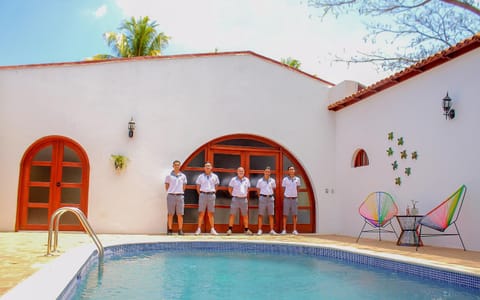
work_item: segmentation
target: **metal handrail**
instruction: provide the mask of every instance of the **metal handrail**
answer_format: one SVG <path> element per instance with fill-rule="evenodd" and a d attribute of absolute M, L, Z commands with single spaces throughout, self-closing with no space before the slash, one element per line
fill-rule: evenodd
<path fill-rule="evenodd" d="M 83 212 L 79 209 L 75 207 L 61 207 L 54 212 L 50 220 L 48 238 L 47 252 L 46 256 L 51 256 L 53 252 L 57 252 L 58 242 L 58 234 L 60 219 L 62 215 L 66 212 L 72 212 L 78 219 L 84 228 L 93 240 L 98 250 L 99 258 L 103 258 L 104 252 L 103 246 L 95 233 L 89 223 L 86 217 Z M 53 249 L 52 246 L 52 233 L 54 237 Z"/>

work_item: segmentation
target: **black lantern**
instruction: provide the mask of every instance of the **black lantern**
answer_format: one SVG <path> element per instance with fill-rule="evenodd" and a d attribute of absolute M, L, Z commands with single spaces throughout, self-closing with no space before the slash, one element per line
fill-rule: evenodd
<path fill-rule="evenodd" d="M 130 121 L 128 123 L 128 135 L 131 139 L 133 137 L 135 128 L 136 125 L 134 119 L 133 121 L 133 116 Z"/>
<path fill-rule="evenodd" d="M 446 96 L 442 99 L 444 114 L 447 120 L 449 119 L 453 119 L 455 116 L 455 110 L 451 108 L 451 103 L 452 99 L 449 97 L 448 92 L 447 92 Z"/>

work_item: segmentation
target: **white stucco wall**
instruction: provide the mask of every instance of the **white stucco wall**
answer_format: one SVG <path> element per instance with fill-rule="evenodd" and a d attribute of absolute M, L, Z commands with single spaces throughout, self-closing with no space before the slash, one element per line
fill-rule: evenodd
<path fill-rule="evenodd" d="M 406 206 L 412 198 L 418 201 L 419 213 L 426 213 L 454 192 L 463 183 L 468 189 L 458 224 L 467 249 L 480 250 L 480 241 L 477 231 L 480 225 L 480 183 L 478 174 L 480 166 L 479 151 L 480 143 L 477 132 L 480 127 L 478 92 L 480 61 L 480 50 L 475 50 L 377 94 L 365 100 L 336 112 L 336 201 L 342 208 L 342 219 L 346 221 L 339 223 L 339 234 L 357 236 L 363 223 L 357 212 L 358 206 L 370 192 L 380 190 L 391 193 L 399 205 L 400 213 L 405 213 Z M 387 132 L 394 132 L 395 139 L 401 136 L 406 140 L 404 147 L 409 153 L 408 161 L 400 159 L 398 151 L 394 154 L 400 165 L 398 173 L 392 170 L 392 158 L 387 156 L 387 148 L 393 144 L 396 151 L 400 148 L 387 140 Z M 370 162 L 369 167 L 351 168 L 352 156 L 357 148 L 366 149 Z M 462 247 L 457 237 L 425 238 L 425 244 L 453 247 Z M 448 90 L 456 113 L 455 120 L 446 120 L 440 103 Z M 403 172 L 407 165 L 412 168 L 412 174 L 408 179 Z M 418 151 L 418 161 L 412 161 L 409 156 L 412 151 Z M 395 185 L 393 179 L 398 176 L 402 176 L 402 186 Z M 385 235 L 385 239 L 394 239 L 393 235 Z M 394 225 L 398 228 L 398 224 L 395 220 Z"/>
<path fill-rule="evenodd" d="M 174 159 L 184 160 L 201 145 L 217 137 L 237 133 L 248 133 L 266 137 L 280 144 L 296 156 L 310 177 L 317 203 L 317 232 L 331 232 L 335 227 L 327 210 L 331 195 L 324 192 L 324 188 L 334 186 L 334 113 L 325 109 L 328 90 L 328 86 L 319 81 L 255 56 L 246 54 L 188 57 L 74 65 L 47 66 L 26 68 L 0 69 L 0 124 L 4 130 L 0 131 L 1 146 L 0 161 L 2 168 L 0 175 L 0 230 L 10 231 L 15 229 L 20 161 L 27 148 L 38 139 L 50 135 L 66 136 L 78 142 L 87 152 L 90 164 L 89 208 L 88 217 L 96 231 L 102 233 L 163 233 L 166 229 L 166 205 L 163 181 Z M 127 170 L 119 175 L 114 172 L 110 154 L 125 154 L 130 160 Z M 135 119 L 137 126 L 133 139 L 127 137 L 127 124 L 131 117 Z"/>

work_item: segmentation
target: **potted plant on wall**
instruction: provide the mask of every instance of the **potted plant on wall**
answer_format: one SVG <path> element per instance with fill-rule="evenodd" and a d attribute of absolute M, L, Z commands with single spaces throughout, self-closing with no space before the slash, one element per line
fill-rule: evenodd
<path fill-rule="evenodd" d="M 112 154 L 111 156 L 112 162 L 113 160 L 114 166 L 116 171 L 121 171 L 125 169 L 127 165 L 128 161 L 128 159 L 126 156 L 119 154 Z"/>

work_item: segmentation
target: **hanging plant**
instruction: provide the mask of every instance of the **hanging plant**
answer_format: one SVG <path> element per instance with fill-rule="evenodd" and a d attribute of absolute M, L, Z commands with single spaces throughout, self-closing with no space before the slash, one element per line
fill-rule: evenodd
<path fill-rule="evenodd" d="M 122 170 L 127 166 L 128 159 L 126 156 L 119 154 L 113 154 L 112 153 L 111 158 L 114 164 L 115 170 L 121 171 Z"/>

